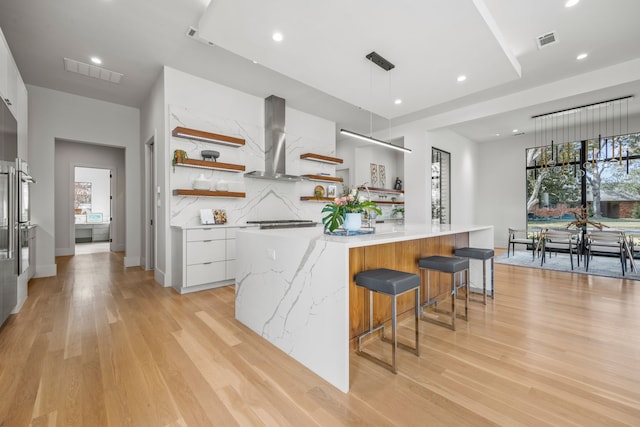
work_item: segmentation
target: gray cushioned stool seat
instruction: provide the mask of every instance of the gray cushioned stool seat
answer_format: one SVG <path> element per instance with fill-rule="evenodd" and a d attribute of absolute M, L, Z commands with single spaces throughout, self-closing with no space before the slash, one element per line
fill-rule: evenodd
<path fill-rule="evenodd" d="M 439 256 L 430 256 L 419 259 L 419 267 L 426 269 L 450 273 L 456 273 L 469 268 L 469 260 L 466 258 Z"/>
<path fill-rule="evenodd" d="M 382 268 L 382 269 L 369 270 L 356 274 L 355 279 L 356 284 L 374 291 L 390 295 L 399 295 L 420 285 L 420 279 L 419 275 L 399 271 Z"/>
<path fill-rule="evenodd" d="M 420 276 L 415 274 L 390 269 L 382 268 L 358 272 L 354 278 L 356 285 L 367 289 L 369 294 L 369 329 L 358 335 L 357 349 L 356 353 L 388 369 L 397 374 L 397 347 L 411 352 L 419 357 L 419 329 L 420 307 Z M 397 315 L 397 297 L 402 294 L 413 290 L 415 297 L 415 306 L 414 310 L 415 320 L 415 345 L 411 346 L 398 342 L 398 335 L 396 331 Z M 385 336 L 385 323 L 383 322 L 374 328 L 374 316 L 373 311 L 374 303 L 373 296 L 374 292 L 387 295 L 391 298 L 391 323 L 392 335 L 391 340 Z M 364 338 L 382 329 L 381 340 L 392 344 L 391 364 L 378 357 L 362 350 L 362 342 Z"/>
<path fill-rule="evenodd" d="M 494 255 L 494 250 L 492 249 L 466 247 L 464 248 L 459 248 L 454 251 L 454 255 L 459 257 L 463 257 L 482 260 L 486 260 L 492 258 Z"/>

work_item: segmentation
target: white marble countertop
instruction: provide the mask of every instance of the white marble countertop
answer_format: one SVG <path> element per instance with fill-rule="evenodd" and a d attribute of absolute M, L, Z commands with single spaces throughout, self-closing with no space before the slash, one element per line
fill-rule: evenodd
<path fill-rule="evenodd" d="M 262 230 L 258 229 L 247 229 L 240 232 L 257 233 L 267 236 L 276 236 L 286 238 L 313 240 L 343 244 L 347 247 L 359 247 L 441 236 L 446 235 L 492 229 L 492 226 L 482 225 L 408 224 L 383 224 L 376 225 L 375 234 L 348 236 L 340 236 L 326 235 L 322 226 L 310 228 L 297 228 Z"/>

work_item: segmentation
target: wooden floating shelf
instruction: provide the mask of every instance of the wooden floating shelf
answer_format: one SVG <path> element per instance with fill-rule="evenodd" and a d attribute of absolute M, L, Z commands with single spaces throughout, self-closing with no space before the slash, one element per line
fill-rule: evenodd
<path fill-rule="evenodd" d="M 246 167 L 244 165 L 240 165 L 225 163 L 202 160 L 194 159 L 185 159 L 181 162 L 177 162 L 174 166 L 179 166 L 199 168 L 213 169 L 234 172 L 241 172 L 245 171 Z"/>
<path fill-rule="evenodd" d="M 300 159 L 309 160 L 325 163 L 334 164 L 341 164 L 343 163 L 343 159 L 312 153 L 306 153 L 300 155 Z"/>
<path fill-rule="evenodd" d="M 387 201 L 373 201 L 374 203 L 382 205 L 404 205 L 404 202 L 400 202 L 396 201 L 397 202 Z"/>
<path fill-rule="evenodd" d="M 371 192 L 385 193 L 392 194 L 404 194 L 404 191 L 402 190 L 389 189 L 381 188 L 368 187 L 368 190 Z M 367 191 L 367 188 L 363 187 L 358 187 L 358 190 L 363 191 Z"/>
<path fill-rule="evenodd" d="M 182 127 L 177 127 L 173 129 L 172 134 L 175 137 L 190 139 L 229 146 L 239 147 L 245 145 L 245 141 L 244 139 L 208 132 L 188 128 Z"/>
<path fill-rule="evenodd" d="M 307 175 L 302 175 L 303 178 L 307 180 L 313 181 L 332 182 L 343 182 L 343 178 L 329 176 L 319 175 L 305 174 Z"/>
<path fill-rule="evenodd" d="M 302 201 L 308 201 L 327 202 L 333 202 L 334 198 L 330 197 L 326 197 L 306 196 L 301 196 L 300 199 Z"/>
<path fill-rule="evenodd" d="M 243 192 L 214 191 L 203 190 L 173 189 L 173 195 L 178 196 L 215 197 L 240 198 L 245 198 L 246 194 Z"/>

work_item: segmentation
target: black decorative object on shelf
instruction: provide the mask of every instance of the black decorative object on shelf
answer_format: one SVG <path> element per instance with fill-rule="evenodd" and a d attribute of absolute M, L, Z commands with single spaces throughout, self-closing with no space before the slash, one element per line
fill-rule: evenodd
<path fill-rule="evenodd" d="M 397 190 L 402 190 L 402 180 L 398 177 L 397 177 L 395 182 L 394 189 Z"/>
<path fill-rule="evenodd" d="M 201 153 L 203 160 L 212 161 L 216 162 L 218 157 L 220 157 L 220 153 L 218 151 L 212 150 L 202 150 Z"/>

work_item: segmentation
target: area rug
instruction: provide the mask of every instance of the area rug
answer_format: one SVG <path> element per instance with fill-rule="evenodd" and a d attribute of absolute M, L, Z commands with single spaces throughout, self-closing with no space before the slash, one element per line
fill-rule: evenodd
<path fill-rule="evenodd" d="M 500 255 L 495 257 L 495 263 L 525 267 L 551 270 L 582 274 L 588 274 L 615 278 L 635 280 L 640 280 L 640 274 L 637 272 L 632 272 L 629 267 L 623 276 L 619 259 L 614 257 L 594 256 L 589 265 L 589 271 L 585 271 L 584 259 L 581 259 L 579 268 L 577 265 L 576 256 L 573 257 L 574 265 L 574 269 L 572 272 L 569 255 L 560 253 L 556 254 L 547 255 L 546 260 L 543 266 L 540 265 L 541 259 L 537 257 L 532 261 L 532 252 L 516 251 L 515 254 L 510 254 L 508 258 L 506 253 Z M 636 259 L 635 262 L 640 269 L 640 260 Z"/>

